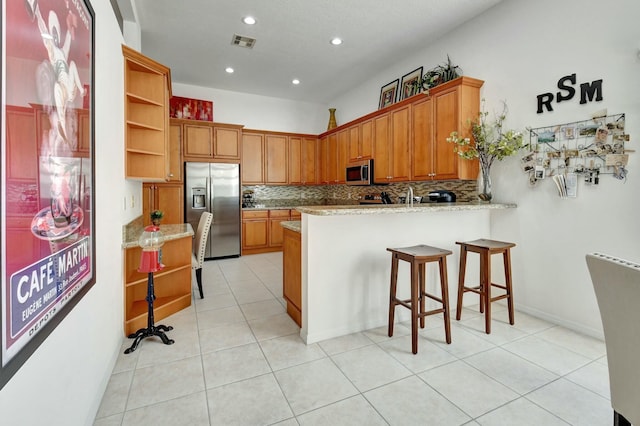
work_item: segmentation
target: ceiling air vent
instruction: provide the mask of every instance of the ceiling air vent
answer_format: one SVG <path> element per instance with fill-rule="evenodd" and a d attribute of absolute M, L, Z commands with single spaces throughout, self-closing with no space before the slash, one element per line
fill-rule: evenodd
<path fill-rule="evenodd" d="M 234 45 L 247 48 L 253 48 L 254 45 L 256 41 L 256 39 L 247 36 L 243 36 L 236 34 L 234 34 L 231 44 Z"/>

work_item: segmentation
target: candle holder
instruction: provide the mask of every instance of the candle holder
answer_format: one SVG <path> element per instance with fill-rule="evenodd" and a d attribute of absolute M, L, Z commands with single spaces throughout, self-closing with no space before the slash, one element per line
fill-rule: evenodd
<path fill-rule="evenodd" d="M 168 338 L 164 332 L 172 330 L 173 326 L 159 325 L 155 326 L 154 321 L 153 303 L 155 299 L 154 288 L 154 280 L 153 273 L 162 270 L 164 267 L 161 262 L 161 247 L 164 243 L 164 238 L 158 226 L 152 225 L 146 227 L 139 239 L 138 244 L 142 248 L 139 272 L 145 272 L 148 274 L 147 285 L 147 296 L 148 310 L 147 327 L 139 329 L 134 333 L 130 334 L 128 338 L 134 339 L 132 345 L 123 352 L 128 354 L 136 350 L 140 342 L 145 338 L 158 335 L 164 344 L 170 345 L 174 343 L 174 340 Z"/>

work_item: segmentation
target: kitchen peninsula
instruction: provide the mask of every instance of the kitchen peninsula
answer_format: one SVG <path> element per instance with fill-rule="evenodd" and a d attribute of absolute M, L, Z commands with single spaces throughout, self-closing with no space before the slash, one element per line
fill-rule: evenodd
<path fill-rule="evenodd" d="M 301 224 L 294 223 L 288 228 L 301 231 L 301 337 L 308 344 L 331 338 L 387 325 L 391 260 L 386 248 L 425 244 L 451 250 L 453 254 L 447 257 L 447 266 L 450 301 L 454 306 L 457 293 L 459 250 L 456 241 L 491 237 L 490 215 L 514 215 L 515 204 L 446 203 L 435 204 L 360 206 L 313 206 L 296 208 L 302 213 Z M 409 271 L 407 265 L 401 265 L 398 277 L 398 298 L 409 298 Z M 435 288 L 438 282 L 436 269 L 427 267 L 427 292 L 440 293 Z M 478 259 L 472 256 L 468 262 L 468 279 L 477 279 Z M 409 311 L 398 310 L 396 316 L 401 322 L 409 319 Z M 499 269 L 496 265 L 496 281 L 501 279 Z"/>

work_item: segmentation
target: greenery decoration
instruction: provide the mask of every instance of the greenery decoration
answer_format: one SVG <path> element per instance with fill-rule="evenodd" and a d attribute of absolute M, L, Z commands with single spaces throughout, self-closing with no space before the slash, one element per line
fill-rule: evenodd
<path fill-rule="evenodd" d="M 453 65 L 448 54 L 447 56 L 447 62 L 437 66 L 424 74 L 421 82 L 420 83 L 420 89 L 427 91 L 431 88 L 439 85 L 459 77 L 462 73 L 462 71 L 458 65 Z"/>
<path fill-rule="evenodd" d="M 507 157 L 516 154 L 520 149 L 524 148 L 522 133 L 514 130 L 504 130 L 504 123 L 508 110 L 506 102 L 503 102 L 503 110 L 501 114 L 496 115 L 494 122 L 489 122 L 487 119 L 489 113 L 484 109 L 484 98 L 482 101 L 482 109 L 478 116 L 478 120 L 470 120 L 471 132 L 472 138 L 461 138 L 457 132 L 452 132 L 446 141 L 455 144 L 454 150 L 461 157 L 465 159 L 471 159 L 478 158 L 482 169 L 488 171 L 493 163 L 496 159 L 500 161 Z"/>
<path fill-rule="evenodd" d="M 163 218 L 164 214 L 162 210 L 153 210 L 150 214 L 150 218 L 152 221 L 157 220 L 159 220 Z"/>

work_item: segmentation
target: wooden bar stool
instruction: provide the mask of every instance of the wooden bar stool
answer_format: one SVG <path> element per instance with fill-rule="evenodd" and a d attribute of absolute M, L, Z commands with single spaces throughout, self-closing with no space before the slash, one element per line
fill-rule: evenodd
<path fill-rule="evenodd" d="M 395 305 L 401 305 L 411 310 L 412 338 L 412 353 L 417 354 L 418 318 L 420 319 L 420 327 L 424 329 L 424 316 L 443 313 L 444 319 L 446 342 L 451 343 L 447 276 L 446 257 L 452 253 L 451 251 L 424 245 L 417 245 L 412 247 L 398 248 L 387 248 L 392 254 L 392 259 L 388 332 L 389 337 L 393 337 Z M 411 298 L 406 300 L 401 300 L 396 297 L 398 266 L 399 259 L 410 263 L 411 275 Z M 438 262 L 441 287 L 441 299 L 425 292 L 425 264 L 429 262 Z M 425 312 L 425 296 L 443 304 L 441 308 Z"/>
<path fill-rule="evenodd" d="M 485 330 L 488 335 L 491 331 L 491 302 L 507 298 L 508 303 L 509 321 L 512 326 L 514 323 L 514 311 L 512 293 L 512 283 L 510 249 L 516 245 L 513 243 L 484 239 L 479 239 L 474 241 L 464 242 L 455 242 L 461 246 L 456 321 L 461 319 L 463 296 L 465 292 L 473 292 L 480 295 L 480 312 L 485 314 Z M 478 286 L 472 287 L 464 286 L 466 265 L 467 252 L 474 252 L 480 254 L 480 282 Z M 505 285 L 501 285 L 491 282 L 491 254 L 502 254 L 504 263 Z M 491 286 L 500 288 L 506 291 L 506 293 L 495 297 L 491 297 Z"/>

